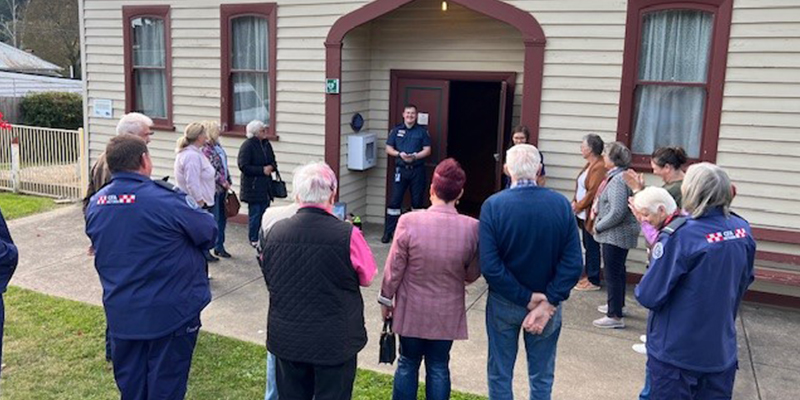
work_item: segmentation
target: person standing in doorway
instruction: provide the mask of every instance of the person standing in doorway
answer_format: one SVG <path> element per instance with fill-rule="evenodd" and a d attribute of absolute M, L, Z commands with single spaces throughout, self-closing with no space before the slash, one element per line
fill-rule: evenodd
<path fill-rule="evenodd" d="M 387 156 L 396 158 L 392 179 L 392 188 L 386 211 L 385 230 L 381 242 L 388 243 L 392 240 L 397 223 L 401 214 L 401 208 L 406 190 L 410 189 L 411 195 L 412 209 L 423 209 L 426 181 L 424 159 L 431 155 L 431 140 L 427 129 L 417 123 L 417 107 L 411 103 L 404 107 L 403 116 L 403 123 L 396 126 L 390 131 L 386 146 Z"/>
<path fill-rule="evenodd" d="M 272 179 L 272 173 L 277 171 L 277 163 L 273 149 L 267 137 L 268 131 L 267 127 L 262 121 L 254 120 L 247 125 L 246 130 L 248 139 L 244 141 L 240 148 L 237 160 L 239 168 L 241 172 L 240 199 L 248 204 L 249 227 L 248 232 L 249 241 L 253 247 L 257 247 L 262 218 L 272 199 L 271 193 Z"/>

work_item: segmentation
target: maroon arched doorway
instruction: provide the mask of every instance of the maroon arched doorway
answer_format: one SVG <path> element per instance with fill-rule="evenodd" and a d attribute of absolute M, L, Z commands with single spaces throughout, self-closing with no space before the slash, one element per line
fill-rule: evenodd
<path fill-rule="evenodd" d="M 521 34 L 525 49 L 524 61 L 522 98 L 520 122 L 531 129 L 531 143 L 537 143 L 538 139 L 544 60 L 545 35 L 539 23 L 531 14 L 499 0 L 449 0 L 466 8 L 508 24 L 516 28 Z M 342 45 L 345 35 L 355 28 L 391 12 L 416 0 L 376 0 L 338 19 L 329 32 L 325 42 L 326 52 L 326 79 L 341 79 L 342 69 Z M 325 129 L 325 160 L 339 176 L 340 171 L 341 133 L 341 98 L 339 94 L 326 94 Z"/>

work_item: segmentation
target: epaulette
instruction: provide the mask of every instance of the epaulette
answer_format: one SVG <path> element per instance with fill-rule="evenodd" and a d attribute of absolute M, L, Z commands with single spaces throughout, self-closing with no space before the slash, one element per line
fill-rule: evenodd
<path fill-rule="evenodd" d="M 661 230 L 661 233 L 668 235 L 672 234 L 678 229 L 685 224 L 688 218 L 681 216 L 675 218 L 666 226 Z"/>
<path fill-rule="evenodd" d="M 176 186 L 170 183 L 160 179 L 159 179 L 151 181 L 154 183 L 158 186 L 173 192 L 179 192 L 180 189 Z"/>

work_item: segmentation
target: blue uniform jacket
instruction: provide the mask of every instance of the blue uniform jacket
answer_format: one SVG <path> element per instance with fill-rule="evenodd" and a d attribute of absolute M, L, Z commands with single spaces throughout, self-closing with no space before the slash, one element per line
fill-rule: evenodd
<path fill-rule="evenodd" d="M 212 299 L 206 273 L 203 251 L 213 247 L 217 233 L 217 226 L 211 214 L 200 209 L 190 197 L 170 185 L 156 182 L 145 176 L 134 173 L 116 173 L 109 184 L 92 196 L 86 214 L 86 231 L 95 250 L 95 264 L 103 289 L 103 299 L 110 335 L 125 340 L 149 340 L 169 335 L 197 316 Z"/>
<path fill-rule="evenodd" d="M 410 129 L 406 127 L 404 123 L 400 123 L 391 130 L 386 144 L 391 146 L 400 152 L 410 153 L 409 154 L 422 151 L 424 147 L 432 146 L 430 136 L 426 128 L 418 124 L 413 125 Z M 417 160 L 410 164 L 405 163 L 398 155 L 396 164 L 397 166 L 406 165 L 411 165 L 416 166 L 424 164 L 424 159 Z"/>
<path fill-rule="evenodd" d="M 705 373 L 722 372 L 737 363 L 737 336 L 735 320 L 744 293 L 754 279 L 754 262 L 756 246 L 748 222 L 734 214 L 726 218 L 721 209 L 712 209 L 698 219 L 689 219 L 671 235 L 662 233 L 651 252 L 651 264 L 635 291 L 636 299 L 649 310 L 647 345 L 648 355 L 660 361 L 683 369 Z"/>
<path fill-rule="evenodd" d="M 9 282 L 15 270 L 18 263 L 18 250 L 12 239 L 4 218 L 0 210 L 0 294 L 6 291 Z"/>
<path fill-rule="evenodd" d="M 481 271 L 489 286 L 490 290 L 523 307 L 527 306 L 533 292 L 544 293 L 551 304 L 556 305 L 568 298 L 583 269 L 581 247 L 574 215 L 569 202 L 563 195 L 541 187 L 530 186 L 508 189 L 495 194 L 485 201 L 481 209 L 479 232 L 479 247 Z"/>

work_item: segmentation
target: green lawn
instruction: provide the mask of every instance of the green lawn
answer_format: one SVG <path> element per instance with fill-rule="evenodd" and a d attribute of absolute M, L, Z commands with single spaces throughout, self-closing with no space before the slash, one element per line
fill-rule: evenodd
<path fill-rule="evenodd" d="M 56 205 L 53 200 L 48 198 L 24 195 L 5 192 L 0 192 L 0 208 L 6 220 L 9 220 L 22 217 L 41 212 L 47 211 L 56 207 Z"/>
<path fill-rule="evenodd" d="M 104 317 L 102 308 L 46 295 L 11 286 L 5 296 L 6 317 L 3 362 L 7 365 L 2 374 L 3 399 L 33 399 L 86 400 L 119 398 L 110 367 L 104 360 Z M 205 400 L 231 399 L 242 400 L 263 398 L 265 383 L 265 347 L 222 336 L 201 332 L 195 352 L 189 384 L 188 399 Z M 383 400 L 391 398 L 391 376 L 361 370 L 357 378 L 353 399 Z M 484 399 L 478 396 L 454 394 L 451 399 L 464 400 Z"/>

